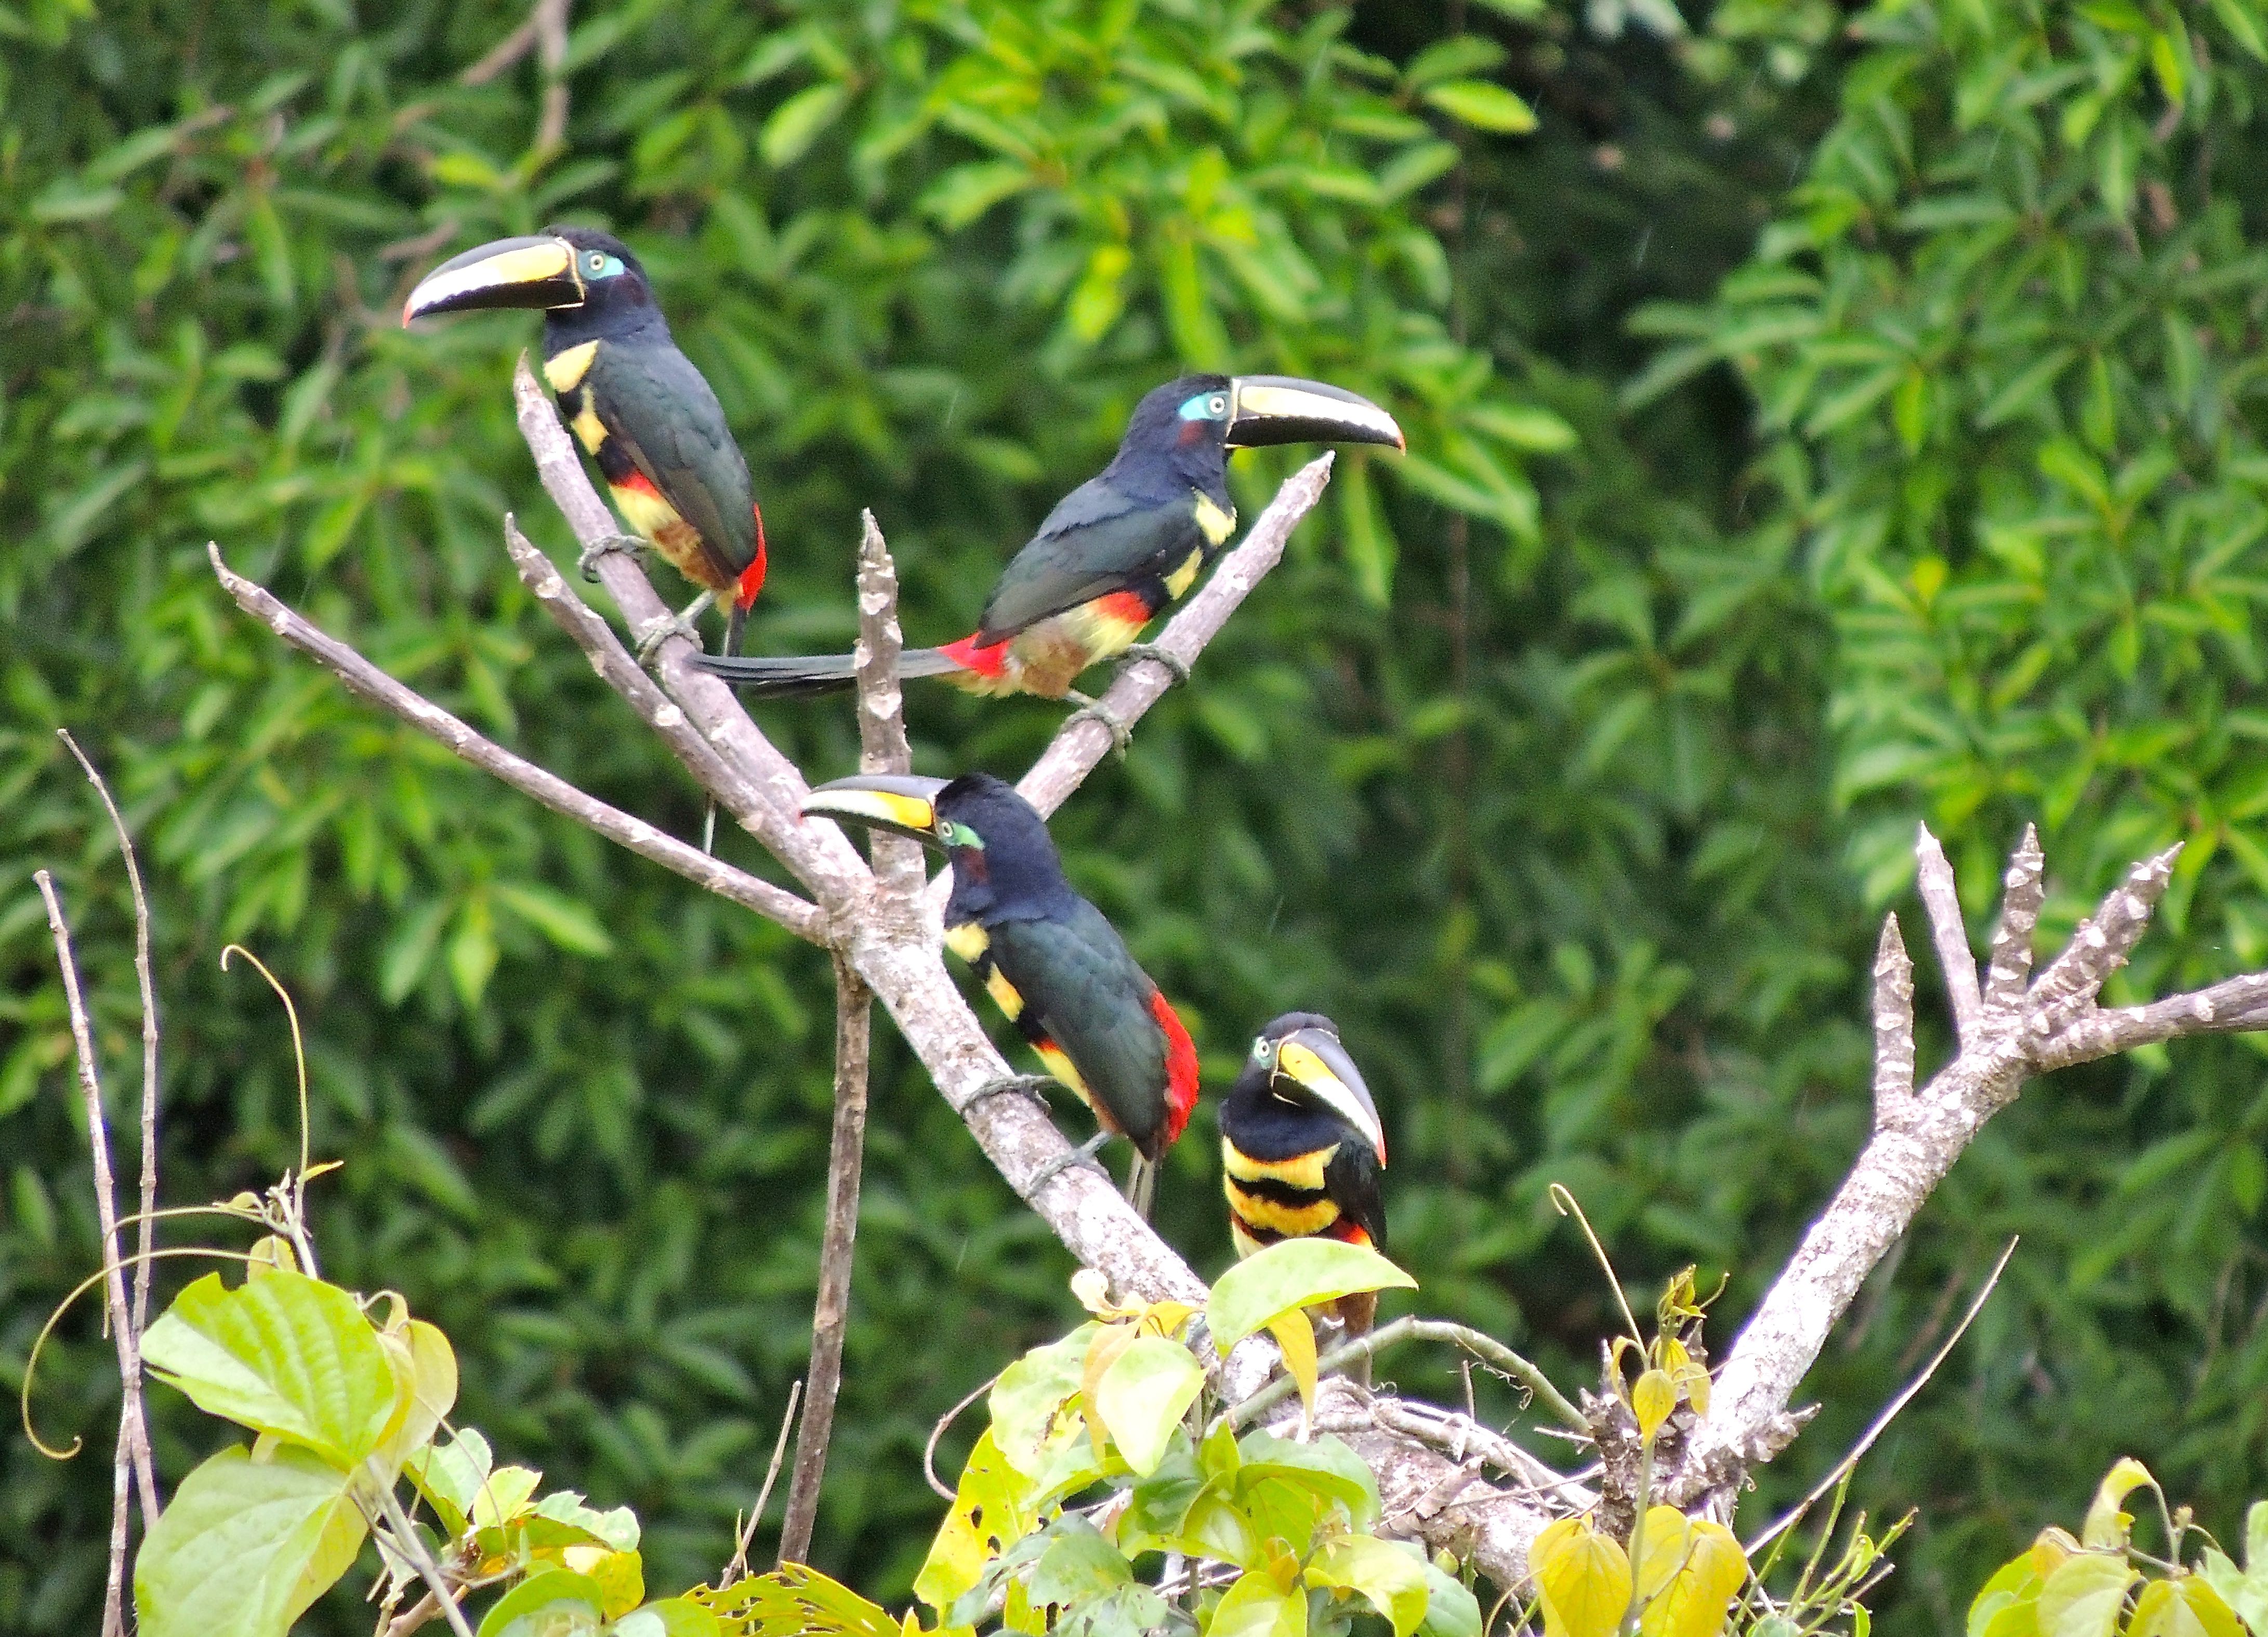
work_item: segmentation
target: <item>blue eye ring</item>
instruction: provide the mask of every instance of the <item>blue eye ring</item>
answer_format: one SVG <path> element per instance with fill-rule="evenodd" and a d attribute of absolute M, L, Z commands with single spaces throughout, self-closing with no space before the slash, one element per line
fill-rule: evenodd
<path fill-rule="evenodd" d="M 1224 420 L 1229 413 L 1229 396 L 1224 390 L 1194 395 L 1183 403 L 1177 412 L 1179 418 L 1186 421 Z"/>

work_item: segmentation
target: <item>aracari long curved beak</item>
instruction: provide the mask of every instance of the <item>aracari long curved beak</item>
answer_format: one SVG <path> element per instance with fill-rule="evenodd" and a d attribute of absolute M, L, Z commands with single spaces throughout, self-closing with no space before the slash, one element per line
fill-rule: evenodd
<path fill-rule="evenodd" d="M 820 816 L 915 838 L 932 847 L 943 847 L 937 831 L 936 798 L 950 780 L 923 776 L 876 774 L 855 776 L 832 781 L 811 789 L 800 808 L 806 816 Z"/>
<path fill-rule="evenodd" d="M 1246 376 L 1232 380 L 1233 408 L 1225 441 L 1233 448 L 1302 442 L 1354 442 L 1386 445 L 1406 451 L 1403 433 L 1388 411 L 1357 394 L 1321 382 L 1283 376 Z"/>
<path fill-rule="evenodd" d="M 1363 1079 L 1336 1035 L 1317 1029 L 1303 1028 L 1284 1037 L 1278 1047 L 1273 1074 L 1276 1079 L 1291 1081 L 1300 1097 L 1336 1114 L 1372 1144 L 1381 1167 L 1386 1164 L 1386 1147 L 1381 1118 Z"/>
<path fill-rule="evenodd" d="M 564 240 L 547 234 L 499 240 L 460 254 L 429 273 L 411 292 L 403 308 L 402 324 L 432 314 L 488 308 L 548 309 L 581 306 L 586 294 L 577 272 L 574 248 Z"/>

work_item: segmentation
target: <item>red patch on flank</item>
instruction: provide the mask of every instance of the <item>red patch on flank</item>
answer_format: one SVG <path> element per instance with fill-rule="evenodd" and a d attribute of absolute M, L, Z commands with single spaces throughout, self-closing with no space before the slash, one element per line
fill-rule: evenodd
<path fill-rule="evenodd" d="M 1004 638 L 991 645 L 980 645 L 976 635 L 973 635 L 945 646 L 939 650 L 957 665 L 986 678 L 998 677 L 1005 672 L 1008 660 L 1008 648 L 1012 638 Z"/>
<path fill-rule="evenodd" d="M 749 608 L 756 599 L 765 580 L 768 569 L 768 550 L 760 508 L 754 508 L 756 534 L 754 557 L 749 565 L 741 571 L 735 583 L 734 607 L 742 609 Z"/>
<path fill-rule="evenodd" d="M 1145 624 L 1153 617 L 1154 610 L 1145 599 L 1134 591 L 1123 591 L 1108 594 L 1095 600 L 1091 606 L 1098 614 L 1138 626 Z"/>
<path fill-rule="evenodd" d="M 630 491 L 657 499 L 664 498 L 651 480 L 641 471 L 634 470 L 620 482 L 610 483 L 610 487 Z"/>
<path fill-rule="evenodd" d="M 1341 1217 L 1329 1228 L 1325 1230 L 1325 1235 L 1347 1242 L 1370 1248 L 1373 1242 L 1369 1233 L 1359 1225 L 1344 1217 Z"/>
<path fill-rule="evenodd" d="M 1151 999 L 1151 1012 L 1166 1036 L 1167 1049 L 1167 1117 L 1161 1150 L 1179 1139 L 1199 1099 L 1199 1062 L 1189 1034 L 1163 993 L 1154 991 Z"/>

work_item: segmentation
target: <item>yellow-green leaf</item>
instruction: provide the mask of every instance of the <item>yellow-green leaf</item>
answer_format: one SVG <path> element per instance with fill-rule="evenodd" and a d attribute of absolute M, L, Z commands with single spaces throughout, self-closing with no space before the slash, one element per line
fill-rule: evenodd
<path fill-rule="evenodd" d="M 1596 1530 L 1587 1518 L 1559 1520 L 1541 1531 L 1530 1549 L 1529 1564 L 1543 1608 L 1548 1637 L 1609 1637 L 1616 1631 L 1631 1601 L 1631 1571 L 1623 1545 Z"/>
<path fill-rule="evenodd" d="M 1303 1309 L 1296 1309 L 1269 1320 L 1267 1327 L 1281 1350 L 1285 1368 L 1298 1386 L 1305 1416 L 1312 1418 L 1318 1383 L 1318 1359 L 1313 1323 Z"/>
<path fill-rule="evenodd" d="M 1415 1287 L 1416 1281 L 1374 1250 L 1336 1240 L 1307 1238 L 1285 1240 L 1236 1264 L 1216 1282 L 1206 1307 L 1208 1325 L 1216 1345 L 1225 1352 L 1280 1314 L 1354 1293 L 1395 1287 Z"/>
<path fill-rule="evenodd" d="M 2200 1576 L 2190 1575 L 2173 1581 L 2152 1581 L 2140 1593 L 2128 1629 L 2129 1637 L 2243 1637 L 2244 1627 L 2221 1596 Z"/>
<path fill-rule="evenodd" d="M 568 1570 L 554 1568 L 537 1572 L 506 1593 L 489 1611 L 478 1627 L 477 1637 L 575 1637 L 583 1633 L 597 1633 L 603 1622 L 604 1592 L 595 1581 Z"/>
<path fill-rule="evenodd" d="M 950 1510 L 913 1585 L 916 1596 L 939 1611 L 976 1586 L 986 1564 L 1028 1531 L 1033 1523 L 1027 1509 L 1035 1480 L 1006 1462 L 990 1427 L 980 1436 L 963 1469 Z"/>
<path fill-rule="evenodd" d="M 1431 86 L 1422 93 L 1425 101 L 1465 124 L 1480 130 L 1505 134 L 1525 134 L 1536 129 L 1536 118 L 1529 105 L 1514 92 L 1485 80 L 1458 79 Z"/>
<path fill-rule="evenodd" d="M 413 1319 L 401 1332 L 381 1333 L 379 1338 L 400 1392 L 394 1418 L 378 1452 L 381 1470 L 390 1477 L 399 1472 L 409 1456 L 427 1445 L 455 1401 L 459 1385 L 458 1367 L 449 1341 L 435 1325 Z"/>
<path fill-rule="evenodd" d="M 2037 1623 L 2042 1637 L 2110 1637 L 2116 1629 L 2125 1593 L 2138 1576 L 2121 1556 L 2098 1552 L 2082 1552 L 2066 1559 L 2046 1578 L 2037 1602 Z"/>
<path fill-rule="evenodd" d="M 1648 1368 L 1640 1375 L 1631 1390 L 1631 1405 L 1641 1439 L 1648 1442 L 1676 1406 L 1676 1388 L 1667 1372 L 1658 1368 Z"/>
<path fill-rule="evenodd" d="M 149 1329 L 143 1354 L 155 1374 L 211 1413 L 312 1449 L 339 1467 L 351 1467 L 377 1449 L 394 1419 L 401 1390 L 372 1326 L 350 1293 L 305 1275 L 280 1269 L 231 1291 L 216 1273 L 195 1280 Z"/>
<path fill-rule="evenodd" d="M 141 1548 L 133 1574 L 138 1630 L 145 1637 L 281 1637 L 305 1610 L 352 1566 L 366 1530 L 349 1491 L 350 1475 L 303 1449 L 285 1446 L 267 1461 L 253 1461 L 241 1445 L 221 1451 L 194 1471 L 177 1490 Z"/>
<path fill-rule="evenodd" d="M 1138 1337 L 1121 1353 L 1103 1375 L 1094 1392 L 1093 1405 L 1129 1468 L 1145 1477 L 1157 1467 L 1172 1433 L 1204 1384 L 1204 1369 L 1187 1346 L 1160 1336 Z"/>
<path fill-rule="evenodd" d="M 2115 1464 L 2102 1481 L 2083 1524 L 2081 1538 L 2086 1548 L 2099 1550 L 2123 1546 L 2128 1537 L 2132 1517 L 2123 1510 L 2123 1501 L 2134 1489 L 2154 1482 L 2146 1466 L 2133 1457 L 2124 1457 Z"/>
<path fill-rule="evenodd" d="M 1370 1535 L 1340 1536 L 1325 1541 L 1310 1561 L 1306 1574 L 1309 1584 L 1355 1592 L 1392 1624 L 1395 1637 L 1410 1637 L 1425 1618 L 1429 1600 L 1425 1561 L 1413 1552 Z"/>
<path fill-rule="evenodd" d="M 1717 1637 L 1726 1626 L 1732 1600 L 1745 1582 L 1749 1567 L 1737 1538 L 1721 1524 L 1705 1520 L 1690 1522 L 1681 1532 L 1679 1562 L 1644 1609 L 1640 1620 L 1641 1637 Z M 1653 1582 L 1653 1558 L 1651 1545 L 1656 1519 L 1649 1513 L 1646 1581 Z"/>
<path fill-rule="evenodd" d="M 849 89 L 843 83 L 830 81 L 806 88 L 783 102 L 768 118 L 758 138 L 758 149 L 766 164 L 776 169 L 785 168 L 802 158 L 822 132 L 841 114 L 848 100 Z"/>
<path fill-rule="evenodd" d="M 1304 1590 L 1285 1591 L 1269 1572 L 1256 1569 L 1245 1573 L 1223 1596 L 1205 1629 L 1206 1637 L 1307 1637 L 1307 1597 Z"/>

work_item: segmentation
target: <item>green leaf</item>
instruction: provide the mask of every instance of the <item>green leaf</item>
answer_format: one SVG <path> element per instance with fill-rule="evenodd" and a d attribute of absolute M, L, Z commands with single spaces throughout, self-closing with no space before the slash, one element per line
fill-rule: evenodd
<path fill-rule="evenodd" d="M 1692 1521 L 1684 1530 L 1679 1559 L 1665 1583 L 1657 1589 L 1648 1585 L 1652 1595 L 1642 1612 L 1639 1629 L 1644 1637 L 1715 1637 L 1726 1628 L 1732 1600 L 1748 1580 L 1748 1563 L 1738 1541 L 1725 1526 L 1705 1519 Z"/>
<path fill-rule="evenodd" d="M 1237 1494 L 1248 1506 L 1264 1510 L 1264 1488 L 1279 1484 L 1346 1508 L 1351 1527 L 1359 1531 L 1373 1525 L 1381 1513 L 1381 1501 L 1373 1468 L 1338 1438 L 1325 1434 L 1301 1443 L 1256 1428 L 1239 1441 L 1240 1463 L 1236 1475 Z"/>
<path fill-rule="evenodd" d="M 606 1627 L 608 1637 L 725 1637 L 724 1626 L 710 1610 L 688 1596 L 657 1601 L 622 1616 Z"/>
<path fill-rule="evenodd" d="M 2019 1604 L 2036 1604 L 2042 1579 L 2034 1554 L 2029 1549 L 1999 1568 L 1971 1601 L 1965 1620 L 1965 1637 L 1984 1637 L 1996 1619 L 2007 1609 Z"/>
<path fill-rule="evenodd" d="M 552 1568 L 537 1572 L 511 1589 L 490 1609 L 478 1627 L 476 1637 L 574 1637 L 575 1633 L 600 1632 L 604 1624 L 604 1593 L 599 1584 L 589 1577 L 566 1569 Z"/>
<path fill-rule="evenodd" d="M 541 884 L 498 882 L 490 886 L 491 897 L 534 927 L 556 947 L 570 953 L 600 957 L 613 954 L 615 942 L 590 906 Z"/>
<path fill-rule="evenodd" d="M 1395 1287 L 1415 1287 L 1417 1281 L 1373 1249 L 1331 1239 L 1307 1238 L 1283 1241 L 1237 1263 L 1216 1281 L 1207 1305 L 1207 1324 L 1217 1346 L 1225 1352 L 1280 1314 L 1351 1294 Z"/>
<path fill-rule="evenodd" d="M 427 1448 L 440 1423 L 456 1402 L 460 1377 L 453 1350 L 442 1332 L 431 1324 L 413 1319 L 402 1332 L 379 1335 L 397 1386 L 396 1421 L 389 1428 L 377 1454 L 381 1471 L 391 1479 L 412 1455 Z"/>
<path fill-rule="evenodd" d="M 2083 1545 L 2097 1551 L 2121 1548 L 2126 1542 L 2132 1520 L 2122 1508 L 2124 1498 L 2137 1487 L 2151 1485 L 2154 1480 L 2146 1466 L 2132 1457 L 2123 1457 L 2114 1464 L 2100 1484 L 2083 1525 L 2081 1537 Z"/>
<path fill-rule="evenodd" d="M 2037 1602 L 2037 1623 L 2042 1637 L 2113 1637 L 2127 1590 L 2138 1576 L 2121 1556 L 2099 1552 L 2080 1552 L 2067 1558 L 2047 1576 Z"/>
<path fill-rule="evenodd" d="M 2235 1613 L 2211 1584 L 2198 1575 L 2188 1575 L 2171 1581 L 2151 1581 L 2139 1597 L 2128 1629 L 2128 1637 L 2244 1637 L 2244 1630 Z"/>
<path fill-rule="evenodd" d="M 473 1509 L 475 1498 L 487 1480 L 492 1468 L 492 1452 L 487 1438 L 475 1428 L 464 1427 L 446 1443 L 431 1446 L 406 1461 L 403 1469 L 423 1497 L 433 1506 L 453 1538 L 463 1533 Z"/>
<path fill-rule="evenodd" d="M 283 1637 L 298 1617 L 352 1566 L 366 1530 L 363 1517 L 350 1494 L 350 1476 L 305 1450 L 287 1447 L 257 1463 L 239 1446 L 223 1450 L 195 1469 L 175 1492 L 141 1548 L 135 1567 L 134 1589 L 139 1632 L 145 1637 Z"/>
<path fill-rule="evenodd" d="M 1205 1629 L 1206 1637 L 1307 1637 L 1307 1597 L 1303 1589 L 1285 1593 L 1268 1572 L 1255 1569 L 1243 1574 L 1222 1597 Z"/>
<path fill-rule="evenodd" d="M 1123 1351 L 1101 1378 L 1092 1407 L 1108 1431 L 1122 1456 L 1136 1473 L 1146 1475 L 1157 1467 L 1165 1452 L 1167 1442 L 1204 1384 L 1204 1369 L 1184 1344 L 1155 1335 L 1139 1338 Z"/>
<path fill-rule="evenodd" d="M 688 1597 L 733 1626 L 741 1637 L 903 1637 L 904 1627 L 887 1611 L 824 1574 L 800 1564 L 788 1563 L 770 1574 L 746 1579 L 724 1590 L 699 1589 Z"/>
<path fill-rule="evenodd" d="M 1036 1605 L 1061 1605 L 1104 1595 L 1133 1581 L 1132 1567 L 1116 1546 L 1083 1517 L 1065 1516 L 1051 1526 L 1049 1543 L 1031 1571 L 1027 1584 L 1027 1596 Z"/>
<path fill-rule="evenodd" d="M 2212 0 L 2214 12 L 2231 38 L 2245 51 L 2258 60 L 2268 61 L 2268 37 L 2264 37 L 2260 11 L 2253 0 Z"/>
<path fill-rule="evenodd" d="M 1035 1488 L 1034 1478 L 1009 1464 L 998 1447 L 994 1428 L 989 1427 L 980 1435 L 962 1470 L 954 1502 L 934 1539 L 913 1587 L 916 1596 L 940 1611 L 977 1585 L 985 1565 L 1027 1533 L 1034 1523 L 1028 1507 Z"/>
<path fill-rule="evenodd" d="M 1004 1371 L 987 1398 L 998 1450 L 1012 1466 L 1033 1478 L 1042 1476 L 1059 1446 L 1079 1434 L 1078 1415 L 1065 1412 L 1065 1403 L 1080 1390 L 1087 1351 L 1100 1326 L 1090 1321 L 1061 1340 L 1031 1350 Z"/>
<path fill-rule="evenodd" d="M 1587 1519 L 1561 1519 L 1541 1530 L 1530 1548 L 1529 1563 L 1545 1619 L 1548 1637 L 1609 1637 L 1618 1629 L 1631 1600 L 1632 1584 L 1628 1556 L 1620 1544 L 1594 1530 Z"/>
<path fill-rule="evenodd" d="M 1483 1637 L 1483 1615 L 1474 1592 L 1460 1580 L 1442 1569 L 1429 1557 L 1425 1563 L 1428 1594 L 1425 1617 L 1418 1629 L 1421 1637 Z"/>
<path fill-rule="evenodd" d="M 1416 1552 L 1366 1535 L 1340 1537 L 1325 1542 L 1309 1561 L 1306 1577 L 1311 1584 L 1351 1591 L 1361 1596 L 1381 1615 L 1391 1622 L 1395 1637 L 1410 1637 L 1423 1620 L 1428 1602 L 1428 1586 L 1424 1560 Z"/>
<path fill-rule="evenodd" d="M 758 137 L 757 148 L 765 163 L 775 169 L 784 169 L 802 159 L 821 135 L 839 117 L 849 101 L 849 86 L 837 80 L 806 87 L 782 103 L 767 120 Z"/>
<path fill-rule="evenodd" d="M 1516 93 L 1488 81 L 1463 78 L 1430 86 L 1422 94 L 1425 101 L 1467 125 L 1484 131 L 1505 134 L 1525 134 L 1536 129 L 1537 119 L 1529 105 Z"/>
<path fill-rule="evenodd" d="M 186 1393 L 205 1411 L 314 1450 L 338 1467 L 350 1467 L 379 1449 L 404 1394 L 374 1330 L 350 1294 L 304 1274 L 280 1270 L 232 1291 L 211 1273 L 187 1287 L 144 1338 L 144 1356 L 158 1377 Z"/>

